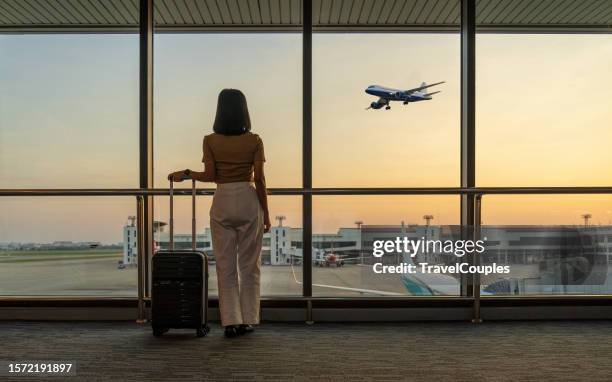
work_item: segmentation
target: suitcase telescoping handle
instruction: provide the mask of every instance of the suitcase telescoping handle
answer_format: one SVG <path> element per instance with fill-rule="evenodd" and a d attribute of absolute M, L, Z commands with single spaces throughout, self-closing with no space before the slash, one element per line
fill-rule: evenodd
<path fill-rule="evenodd" d="M 170 242 L 169 247 L 170 251 L 174 249 L 174 217 L 173 208 L 174 204 L 173 200 L 174 194 L 174 188 L 173 184 L 174 182 L 170 179 L 169 198 L 170 202 L 169 217 Z M 196 251 L 196 181 L 192 179 L 192 250 Z"/>

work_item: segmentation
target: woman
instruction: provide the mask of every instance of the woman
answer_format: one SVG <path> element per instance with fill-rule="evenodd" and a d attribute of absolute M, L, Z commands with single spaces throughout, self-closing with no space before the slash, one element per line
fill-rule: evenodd
<path fill-rule="evenodd" d="M 259 324 L 260 284 L 260 257 L 263 233 L 269 231 L 270 225 L 264 170 L 265 160 L 263 142 L 259 136 L 250 132 L 251 124 L 245 96 L 241 91 L 234 89 L 224 89 L 219 93 L 216 115 L 213 127 L 214 133 L 203 137 L 203 152 L 204 172 L 185 170 L 171 173 L 168 178 L 177 181 L 192 179 L 203 182 L 215 182 L 217 186 L 210 211 L 213 250 L 216 264 L 221 322 L 225 329 L 224 333 L 226 337 L 233 337 L 253 331 L 253 325 Z"/>

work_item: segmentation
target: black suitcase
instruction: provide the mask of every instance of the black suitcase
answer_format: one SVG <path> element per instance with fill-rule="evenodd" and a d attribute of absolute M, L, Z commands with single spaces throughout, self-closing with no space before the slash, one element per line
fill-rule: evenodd
<path fill-rule="evenodd" d="M 205 253 L 196 250 L 195 207 L 196 194 L 195 181 L 192 181 L 192 250 L 174 250 L 173 193 L 173 182 L 170 180 L 170 240 L 169 249 L 158 251 L 152 258 L 152 296 L 151 323 L 154 336 L 160 336 L 171 328 L 185 328 L 196 329 L 197 337 L 203 337 L 209 332 L 208 321 L 208 259 Z"/>

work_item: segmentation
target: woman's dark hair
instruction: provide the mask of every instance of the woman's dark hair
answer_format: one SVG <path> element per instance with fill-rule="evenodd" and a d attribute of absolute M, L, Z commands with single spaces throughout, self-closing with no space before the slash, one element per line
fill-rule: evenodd
<path fill-rule="evenodd" d="M 215 120 L 213 127 L 213 132 L 224 135 L 240 135 L 251 130 L 251 124 L 246 99 L 244 95 L 240 90 L 234 89 L 223 89 L 219 94 Z"/>

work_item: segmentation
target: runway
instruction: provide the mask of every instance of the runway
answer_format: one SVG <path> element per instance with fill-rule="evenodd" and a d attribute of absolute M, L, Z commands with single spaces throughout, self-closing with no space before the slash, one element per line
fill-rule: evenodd
<path fill-rule="evenodd" d="M 72 255 L 68 252 L 55 255 L 30 253 L 9 257 L 0 255 L 0 295 L 41 296 L 92 296 L 133 297 L 137 296 L 137 266 L 128 266 L 124 269 L 118 269 L 118 263 L 122 258 L 121 253 L 83 253 Z M 376 274 L 369 265 L 347 264 L 342 267 L 318 267 L 313 265 L 312 275 L 313 297 L 356 297 L 409 296 L 410 292 L 406 288 L 399 274 Z M 265 297 L 270 296 L 302 296 L 302 267 L 298 265 L 285 265 L 279 266 L 261 265 L 261 295 Z M 538 276 L 538 265 L 512 264 L 511 268 L 513 277 L 535 280 Z M 606 285 L 596 285 L 586 289 L 577 289 L 572 293 L 608 292 L 612 286 L 612 275 L 608 275 Z M 214 262 L 210 267 L 209 290 L 212 297 L 217 296 L 217 280 Z M 497 275 L 490 275 L 481 277 L 483 285 L 488 285 L 503 276 Z M 459 286 L 443 291 L 449 295 L 459 295 Z"/>
<path fill-rule="evenodd" d="M 123 258 L 119 252 L 115 256 L 90 256 L 86 258 L 71 259 L 70 256 L 48 256 L 26 255 L 12 261 L 0 260 L 0 295 L 112 296 L 137 296 L 137 266 L 128 266 L 124 269 L 118 269 L 118 261 Z M 313 267 L 313 294 L 317 296 L 368 296 L 382 295 L 386 292 L 394 294 L 408 294 L 397 275 L 378 275 L 373 273 L 369 267 L 357 265 L 346 265 L 340 268 L 325 268 Z M 302 266 L 280 266 L 262 265 L 261 270 L 261 296 L 302 296 Z M 210 276 L 209 283 L 211 296 L 217 296 L 217 281 L 214 263 L 210 268 Z M 384 293 L 365 293 L 348 289 L 338 289 L 333 287 L 379 290 Z"/>

